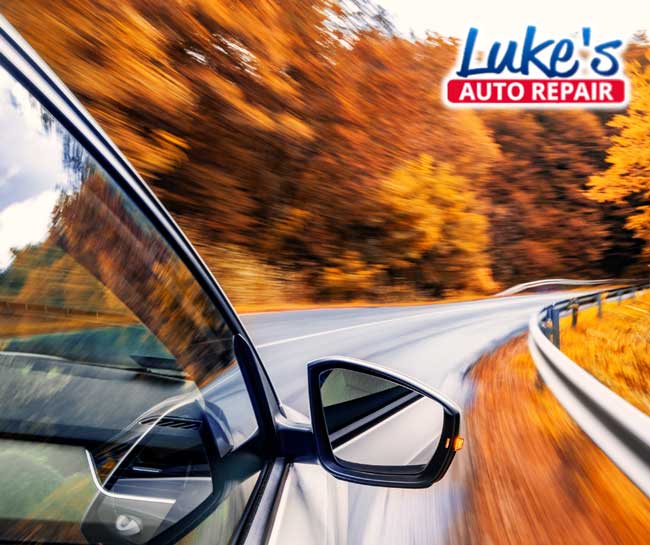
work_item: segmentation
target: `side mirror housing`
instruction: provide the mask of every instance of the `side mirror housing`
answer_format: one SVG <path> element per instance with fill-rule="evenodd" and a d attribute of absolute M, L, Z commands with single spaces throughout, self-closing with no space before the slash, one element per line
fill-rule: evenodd
<path fill-rule="evenodd" d="M 463 440 L 459 436 L 461 412 L 457 405 L 436 391 L 418 382 L 373 364 L 348 358 L 337 357 L 317 360 L 308 364 L 308 384 L 312 425 L 318 459 L 327 471 L 339 479 L 355 483 L 382 487 L 421 488 L 429 487 L 444 476 Z"/>

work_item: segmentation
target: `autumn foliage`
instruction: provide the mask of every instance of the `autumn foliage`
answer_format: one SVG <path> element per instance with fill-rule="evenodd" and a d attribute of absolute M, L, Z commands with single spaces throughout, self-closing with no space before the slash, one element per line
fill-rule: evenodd
<path fill-rule="evenodd" d="M 560 339 L 562 351 L 613 391 L 647 414 L 650 414 L 650 360 L 648 356 L 650 347 L 650 339 L 647 334 L 650 327 L 650 293 L 643 291 L 641 295 L 618 302 L 614 299 L 603 304 L 603 316 L 599 318 L 595 308 L 580 310 L 577 326 L 573 328 L 569 317 L 562 319 Z"/>
<path fill-rule="evenodd" d="M 490 543 L 494 545 L 549 545 L 559 543 L 578 543 L 606 545 L 634 545 L 644 541 L 650 521 L 650 501 L 607 457 L 575 423 L 539 378 L 524 337 L 518 337 L 481 358 L 468 374 L 473 384 L 473 396 L 470 408 L 466 413 L 466 447 L 451 468 L 464 474 L 466 502 L 456 518 L 450 543 Z"/>
<path fill-rule="evenodd" d="M 646 52 L 630 62 L 629 74 L 632 90 L 632 98 L 627 112 L 614 117 L 609 124 L 615 131 L 605 159 L 609 166 L 601 172 L 591 177 L 589 183 L 589 196 L 599 202 L 614 202 L 631 210 L 627 218 L 626 227 L 634 232 L 637 238 L 644 242 L 644 258 L 650 258 L 650 91 L 650 52 Z"/>
<path fill-rule="evenodd" d="M 367 1 L 303 0 L 123 0 L 0 0 L 0 9 L 71 88 L 150 183 L 193 240 L 236 303 L 361 299 L 378 300 L 494 292 L 498 286 L 551 275 L 595 276 L 620 274 L 638 259 L 642 243 L 633 236 L 649 239 L 643 168 L 628 158 L 643 162 L 649 152 L 636 153 L 644 137 L 626 125 L 642 126 L 650 90 L 646 69 L 632 67 L 636 97 L 628 115 L 613 118 L 586 112 L 481 112 L 447 110 L 440 102 L 440 83 L 456 59 L 456 42 L 433 34 L 419 39 L 399 35 L 381 10 Z"/>

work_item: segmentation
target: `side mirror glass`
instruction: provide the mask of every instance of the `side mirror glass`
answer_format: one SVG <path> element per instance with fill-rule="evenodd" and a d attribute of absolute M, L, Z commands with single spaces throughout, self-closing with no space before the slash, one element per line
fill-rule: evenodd
<path fill-rule="evenodd" d="M 343 358 L 334 360 L 320 360 L 309 365 L 309 385 L 312 421 L 318 454 L 322 465 L 335 476 L 344 480 L 370 485 L 414 488 L 427 487 L 443 477 L 462 441 L 459 436 L 460 412 L 455 404 L 429 388 L 400 375 L 365 362 Z"/>

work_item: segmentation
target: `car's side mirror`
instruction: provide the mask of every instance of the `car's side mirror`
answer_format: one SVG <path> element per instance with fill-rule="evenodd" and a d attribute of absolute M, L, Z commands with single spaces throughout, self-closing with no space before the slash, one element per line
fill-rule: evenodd
<path fill-rule="evenodd" d="M 330 358 L 311 362 L 308 366 L 308 375 L 311 419 L 318 457 L 325 469 L 339 479 L 366 485 L 407 488 L 424 488 L 441 479 L 449 467 L 457 450 L 461 449 L 463 440 L 459 435 L 460 421 L 460 410 L 453 402 L 424 385 L 393 372 L 369 363 L 346 358 Z"/>

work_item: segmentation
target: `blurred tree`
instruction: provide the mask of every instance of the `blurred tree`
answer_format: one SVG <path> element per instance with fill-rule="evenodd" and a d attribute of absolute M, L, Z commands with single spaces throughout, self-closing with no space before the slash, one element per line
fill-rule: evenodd
<path fill-rule="evenodd" d="M 468 175 L 477 185 L 485 181 L 493 161 L 499 156 L 499 151 L 476 113 L 448 111 L 440 102 L 440 81 L 455 59 L 455 44 L 436 37 L 414 42 L 373 29 L 357 32 L 353 47 L 338 48 L 333 57 L 336 69 L 331 72 L 326 94 L 321 86 L 305 92 L 312 95 L 314 138 L 300 176 L 272 216 L 265 234 L 270 256 L 279 256 L 307 268 L 320 264 L 338 271 L 342 248 L 351 251 L 378 275 L 393 284 L 406 279 L 397 269 L 388 266 L 391 234 L 376 224 L 377 208 L 387 204 L 381 193 L 386 190 L 383 181 L 406 164 L 425 153 L 456 167 L 459 174 Z M 426 184 L 420 184 L 417 190 L 426 191 Z M 413 194 L 415 200 L 428 196 Z M 434 216 L 422 220 L 436 222 Z M 411 275 L 411 286 L 416 277 Z"/>
<path fill-rule="evenodd" d="M 645 64 L 638 60 L 632 60 L 629 66 L 628 74 L 631 80 L 632 96 L 627 112 L 613 117 L 609 124 L 616 132 L 612 137 L 606 160 L 609 165 L 602 173 L 592 176 L 589 181 L 589 197 L 599 202 L 614 202 L 629 209 L 626 227 L 634 232 L 636 237 L 645 242 L 644 257 L 650 260 L 650 146 L 650 66 L 650 52 L 645 51 Z"/>
<path fill-rule="evenodd" d="M 441 105 L 440 83 L 456 60 L 458 42 L 433 34 L 421 39 L 401 37 L 384 11 L 370 0 L 125 0 L 0 0 L 0 9 L 71 88 L 150 183 L 195 242 L 236 301 L 250 299 L 251 270 L 274 269 L 277 280 L 291 277 L 301 298 L 384 298 L 389 294 L 429 295 L 461 290 L 488 291 L 494 289 L 492 276 L 505 283 L 557 274 L 599 275 L 608 254 L 620 252 L 619 262 L 626 265 L 636 248 L 619 232 L 625 215 L 619 205 L 594 203 L 583 195 L 588 176 L 604 167 L 605 131 L 602 119 L 588 112 L 489 113 L 450 110 Z M 242 262 L 254 263 L 245 271 Z"/>
<path fill-rule="evenodd" d="M 219 236 L 220 241 L 244 244 L 259 227 L 256 220 L 264 191 L 268 197 L 281 189 L 282 180 L 291 175 L 291 158 L 311 137 L 311 128 L 303 121 L 305 102 L 300 91 L 306 73 L 317 82 L 324 53 L 332 39 L 324 24 L 330 1 L 246 1 L 172 0 L 164 3 L 150 0 L 130 0 L 123 2 L 72 0 L 64 2 L 2 0 L 2 9 L 93 113 L 142 174 L 149 178 L 170 207 L 182 218 L 190 216 L 210 229 L 206 236 Z"/>
<path fill-rule="evenodd" d="M 385 256 L 385 266 L 395 277 L 414 282 L 419 288 L 439 295 L 447 291 L 465 291 L 490 292 L 496 288 L 490 273 L 488 221 L 482 211 L 483 207 L 468 179 L 455 173 L 451 164 L 437 163 L 429 155 L 422 155 L 416 160 L 410 161 L 392 173 L 381 185 L 378 210 L 375 218 L 384 232 L 381 255 Z"/>
<path fill-rule="evenodd" d="M 584 193 L 589 176 L 602 167 L 606 142 L 603 125 L 593 113 L 585 111 L 539 111 L 535 112 L 497 111 L 483 115 L 503 153 L 503 161 L 496 166 L 492 182 L 483 190 L 492 202 L 490 220 L 493 243 L 492 254 L 498 257 L 493 264 L 497 280 L 510 284 L 528 278 L 562 275 L 601 275 L 603 258 L 612 243 L 606 215 L 607 210 L 587 198 Z"/>
<path fill-rule="evenodd" d="M 114 2 L 86 0 L 74 0 L 63 2 L 1 0 L 2 11 L 17 27 L 34 48 L 42 54 L 57 73 L 93 113 L 99 122 L 133 160 L 143 175 L 150 176 L 168 172 L 183 158 L 187 146 L 181 128 L 188 123 L 180 114 L 194 110 L 196 99 L 189 83 L 174 66 L 164 34 L 138 10 L 134 2 Z"/>

